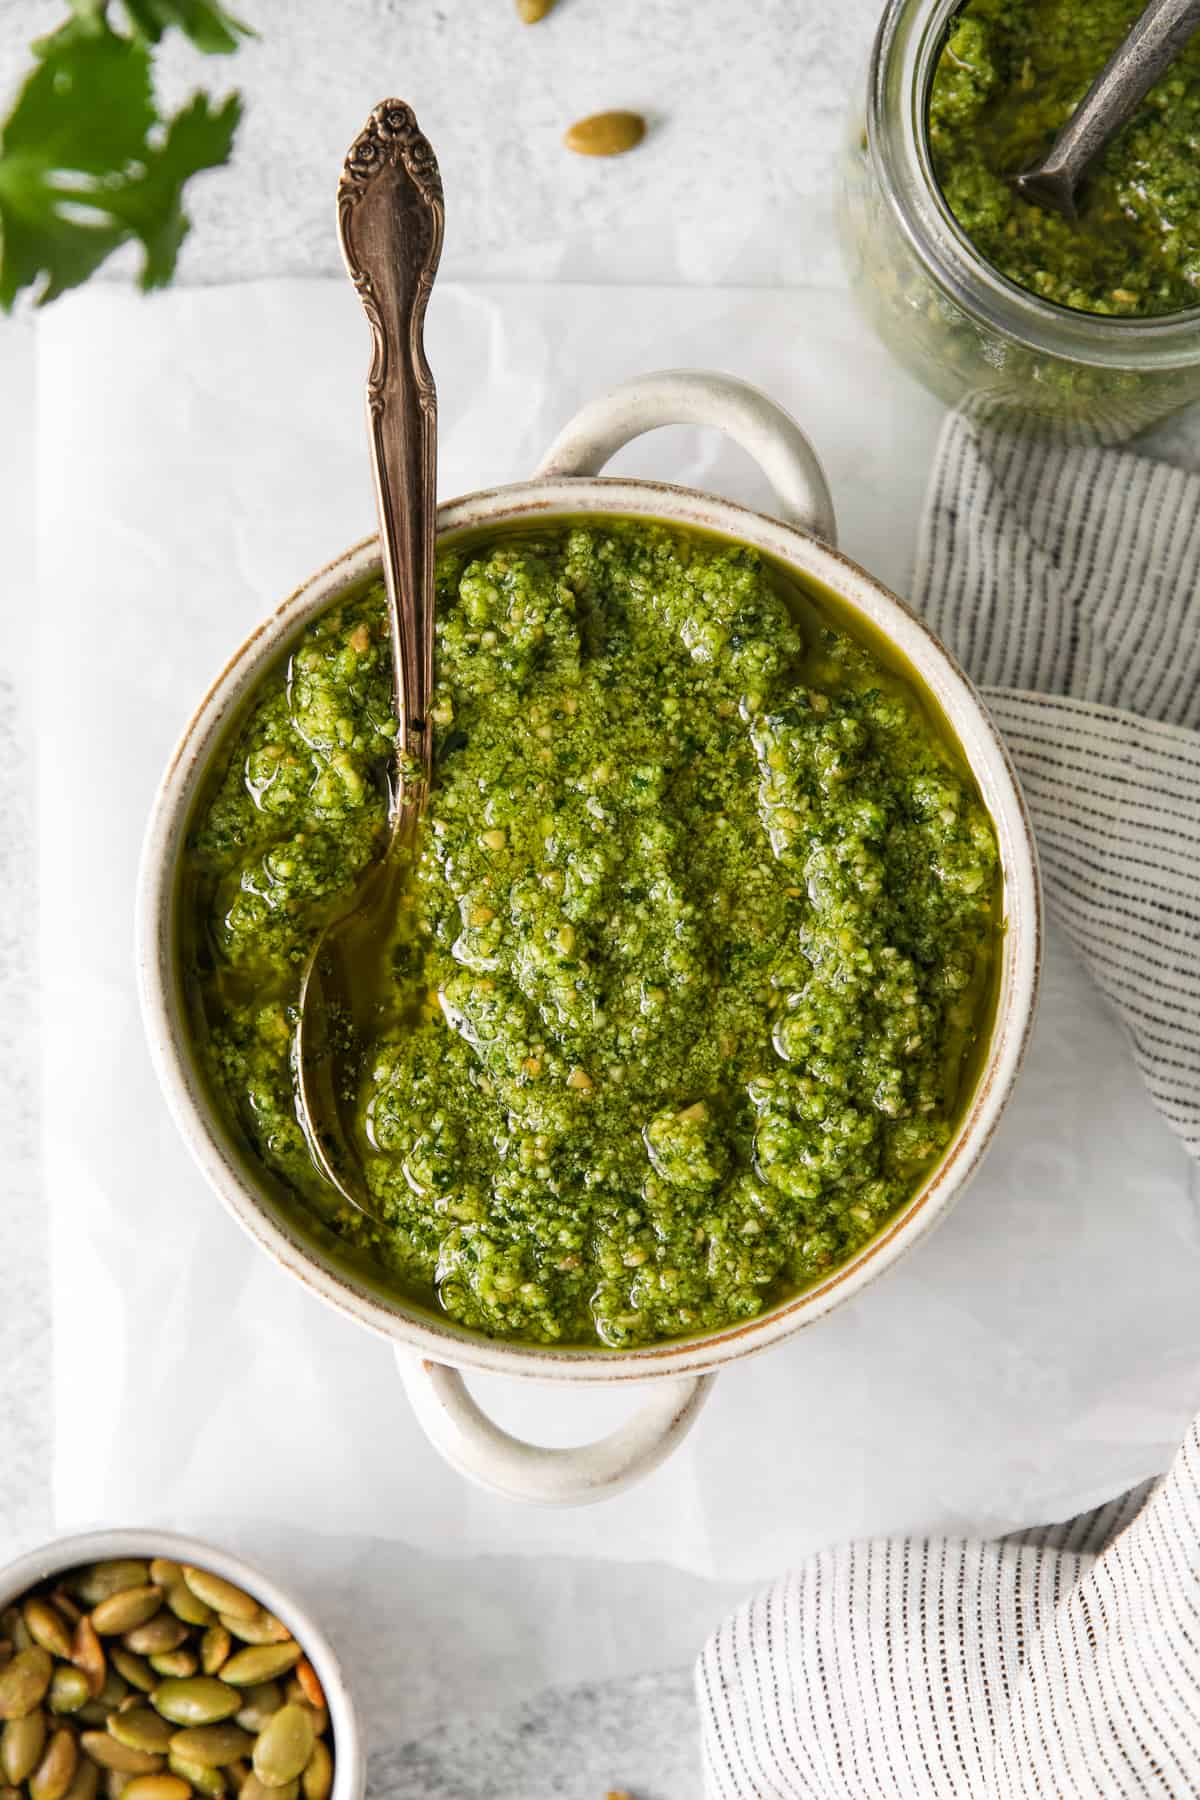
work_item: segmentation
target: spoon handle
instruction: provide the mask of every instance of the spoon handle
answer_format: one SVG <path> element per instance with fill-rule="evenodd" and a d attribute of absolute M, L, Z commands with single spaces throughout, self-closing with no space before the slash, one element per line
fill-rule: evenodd
<path fill-rule="evenodd" d="M 1018 184 L 1030 199 L 1044 197 L 1061 210 L 1073 212 L 1073 195 L 1089 164 L 1113 135 L 1130 118 L 1200 25 L 1200 0 L 1150 0 L 1128 34 L 1101 71 L 1038 169 L 1018 178 Z"/>
<path fill-rule="evenodd" d="M 422 343 L 425 312 L 440 256 L 444 224 L 443 189 L 436 159 L 408 104 L 393 98 L 378 105 L 348 153 L 338 188 L 338 223 L 343 256 L 372 328 L 373 354 L 367 380 L 367 413 L 377 500 L 383 568 L 390 610 L 398 734 L 399 799 L 420 803 L 408 771 L 414 759 L 430 777 L 433 732 L 427 716 L 433 676 L 434 574 L 436 526 L 437 394 Z"/>

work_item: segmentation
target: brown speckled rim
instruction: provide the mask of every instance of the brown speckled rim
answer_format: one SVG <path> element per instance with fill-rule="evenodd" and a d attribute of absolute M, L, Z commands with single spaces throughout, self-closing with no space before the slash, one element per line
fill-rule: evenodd
<path fill-rule="evenodd" d="M 374 538 L 350 548 L 303 584 L 243 644 L 202 699 L 168 764 L 152 808 L 138 879 L 137 950 L 143 1017 L 155 1066 L 175 1123 L 210 1185 L 243 1228 L 282 1268 L 347 1317 L 427 1358 L 459 1367 L 542 1379 L 609 1383 L 702 1373 L 778 1343 L 861 1290 L 921 1239 L 946 1212 L 979 1167 L 1010 1095 L 1027 1047 L 1036 1008 L 1042 951 L 1042 898 L 1031 819 L 1007 750 L 978 693 L 938 639 L 907 605 L 843 554 L 795 527 L 731 502 L 665 483 L 597 477 L 547 478 L 474 493 L 439 508 L 439 543 L 478 529 L 584 515 L 649 519 L 700 529 L 755 547 L 786 567 L 828 588 L 883 635 L 916 672 L 945 717 L 969 762 L 996 828 L 1003 874 L 1005 935 L 999 994 L 989 1049 L 970 1107 L 943 1159 L 908 1205 L 855 1256 L 823 1281 L 737 1327 L 624 1352 L 593 1348 L 546 1348 L 484 1338 L 389 1297 L 334 1263 L 307 1241 L 254 1182 L 205 1093 L 193 1064 L 179 991 L 175 921 L 178 856 L 196 793 L 227 725 L 267 667 L 320 610 L 380 571 Z"/>

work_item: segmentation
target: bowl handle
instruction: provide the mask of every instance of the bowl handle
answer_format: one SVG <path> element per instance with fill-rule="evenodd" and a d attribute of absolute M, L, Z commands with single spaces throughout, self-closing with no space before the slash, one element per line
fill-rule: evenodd
<path fill-rule="evenodd" d="M 737 442 L 759 465 L 775 489 L 780 517 L 832 545 L 836 544 L 836 518 L 824 471 L 810 441 L 793 418 L 763 392 L 736 377 L 702 370 L 670 370 L 633 378 L 588 403 L 569 421 L 536 470 L 537 478 L 598 475 L 614 454 L 632 439 L 659 427 L 681 424 L 715 427 Z"/>
<path fill-rule="evenodd" d="M 629 1421 L 603 1438 L 579 1447 L 553 1448 L 535 1445 L 508 1434 L 486 1415 L 472 1397 L 459 1370 L 396 1347 L 397 1362 L 414 1413 L 435 1448 L 458 1473 L 509 1499 L 547 1506 L 577 1506 L 606 1499 L 649 1474 L 682 1441 L 696 1419 L 715 1379 L 714 1374 L 656 1381 Z"/>

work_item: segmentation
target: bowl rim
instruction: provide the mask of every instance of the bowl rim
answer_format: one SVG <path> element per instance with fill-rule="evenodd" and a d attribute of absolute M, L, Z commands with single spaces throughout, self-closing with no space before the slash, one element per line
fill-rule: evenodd
<path fill-rule="evenodd" d="M 376 1333 L 430 1359 L 466 1370 L 609 1383 L 702 1373 L 763 1350 L 821 1317 L 877 1277 L 939 1221 L 976 1171 L 1007 1103 L 1027 1048 L 1037 1004 L 1043 937 L 1041 885 L 1031 819 L 1011 757 L 980 695 L 947 649 L 907 603 L 843 553 L 794 525 L 701 491 L 662 482 L 603 476 L 562 476 L 483 489 L 444 503 L 438 509 L 438 545 L 479 529 L 585 517 L 631 518 L 699 529 L 752 547 L 831 591 L 850 612 L 862 616 L 908 662 L 936 703 L 975 776 L 996 829 L 1004 879 L 1004 964 L 989 1048 L 971 1102 L 945 1155 L 903 1209 L 854 1256 L 823 1280 L 749 1320 L 705 1334 L 618 1351 L 599 1346 L 547 1347 L 484 1337 L 377 1292 L 371 1284 L 326 1259 L 255 1190 L 195 1070 L 178 999 L 174 955 L 177 856 L 199 782 L 226 726 L 266 667 L 315 614 L 379 572 L 378 540 L 366 537 L 315 572 L 265 618 L 233 654 L 197 705 L 168 763 L 153 802 L 137 877 L 137 963 L 143 1019 L 158 1078 L 178 1129 L 208 1183 L 243 1229 L 283 1268 L 321 1299 Z"/>
<path fill-rule="evenodd" d="M 73 1568 L 100 1561 L 161 1556 L 207 1569 L 243 1588 L 286 1624 L 319 1677 L 329 1710 L 331 1739 L 334 1751 L 334 1783 L 329 1800 L 362 1800 L 365 1791 L 366 1761 L 362 1725 L 342 1663 L 329 1638 L 304 1605 L 260 1568 L 232 1552 L 188 1534 L 150 1527 L 93 1528 L 52 1538 L 0 1567 L 0 1612 L 38 1583 Z"/>

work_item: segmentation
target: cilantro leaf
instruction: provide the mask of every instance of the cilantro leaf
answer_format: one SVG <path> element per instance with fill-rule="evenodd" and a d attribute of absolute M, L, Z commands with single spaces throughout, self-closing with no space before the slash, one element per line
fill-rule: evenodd
<path fill-rule="evenodd" d="M 40 305 L 86 280 L 117 247 L 133 238 L 141 241 L 146 253 L 140 281 L 145 289 L 169 281 L 188 223 L 182 207 L 183 187 L 192 174 L 228 160 L 242 106 L 234 94 L 214 109 L 206 95 L 198 95 L 162 128 L 155 108 L 149 48 L 140 38 L 126 38 L 80 17 L 41 44 L 39 62 L 22 89 L 0 137 L 0 306 L 9 311 L 19 290 L 41 284 L 36 298 Z"/>
<path fill-rule="evenodd" d="M 200 50 L 210 54 L 230 54 L 238 48 L 239 38 L 254 35 L 249 27 L 228 13 L 214 0 L 122 0 L 135 27 L 152 43 L 158 43 L 164 30 L 172 26 L 180 28 Z M 86 6 L 95 0 L 72 0 L 72 4 Z"/>

